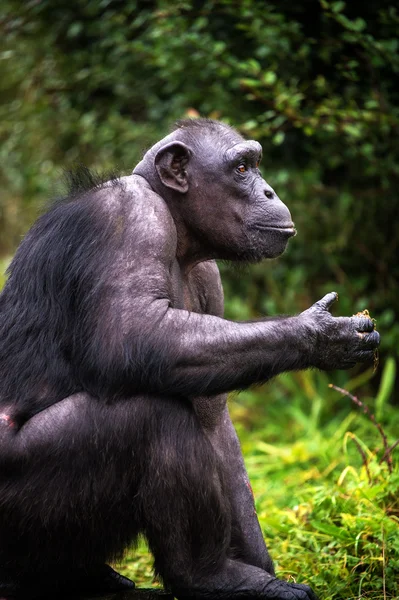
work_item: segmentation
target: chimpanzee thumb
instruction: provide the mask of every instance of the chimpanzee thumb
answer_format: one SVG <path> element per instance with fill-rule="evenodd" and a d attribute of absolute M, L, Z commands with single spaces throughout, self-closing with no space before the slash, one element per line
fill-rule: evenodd
<path fill-rule="evenodd" d="M 316 302 L 313 306 L 320 309 L 325 310 L 330 310 L 331 307 L 334 302 L 338 300 L 338 294 L 335 292 L 331 292 L 327 294 L 323 297 L 323 298 Z"/>

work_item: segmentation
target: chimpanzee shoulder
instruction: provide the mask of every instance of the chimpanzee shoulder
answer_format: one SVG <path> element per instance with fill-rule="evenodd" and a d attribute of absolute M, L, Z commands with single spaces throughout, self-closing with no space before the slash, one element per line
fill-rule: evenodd
<path fill-rule="evenodd" d="M 122 177 L 120 181 L 123 191 L 117 202 L 117 215 L 121 223 L 122 215 L 126 220 L 124 224 L 124 231 L 130 239 L 124 240 L 126 250 L 132 246 L 137 253 L 143 252 L 144 256 L 150 254 L 153 259 L 157 259 L 163 263 L 169 263 L 176 258 L 177 235 L 175 223 L 164 199 L 154 191 L 145 179 L 137 175 Z M 112 193 L 107 199 L 112 205 L 113 199 Z M 102 191 L 106 198 L 107 190 Z"/>
<path fill-rule="evenodd" d="M 39 226 L 43 221 L 52 223 L 54 234 L 56 220 L 60 229 L 65 224 L 71 232 L 71 236 L 78 242 L 82 251 L 82 238 L 86 239 L 86 249 L 96 249 L 97 256 L 102 256 L 105 251 L 114 252 L 119 248 L 124 248 L 127 256 L 130 252 L 157 255 L 167 259 L 169 254 L 175 254 L 176 244 L 176 228 L 171 215 L 163 198 L 154 192 L 146 180 L 137 175 L 123 176 L 112 174 L 108 177 L 82 167 L 67 173 L 66 179 L 68 194 L 55 202 L 48 212 L 38 222 Z M 85 231 L 78 236 L 75 229 L 81 222 L 85 227 Z"/>

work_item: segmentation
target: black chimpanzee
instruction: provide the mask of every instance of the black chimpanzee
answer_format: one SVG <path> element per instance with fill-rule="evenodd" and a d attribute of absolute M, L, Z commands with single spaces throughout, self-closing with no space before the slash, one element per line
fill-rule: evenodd
<path fill-rule="evenodd" d="M 298 316 L 235 323 L 223 318 L 223 294 L 215 258 L 254 262 L 280 255 L 295 232 L 290 213 L 258 171 L 262 148 L 256 141 L 246 141 L 229 126 L 210 120 L 179 121 L 175 130 L 149 150 L 131 175 L 89 187 L 76 180 L 75 190 L 38 220 L 21 244 L 9 269 L 9 278 L 0 299 L 0 592 L 29 599 L 45 589 L 124 589 L 134 585 L 106 566 L 144 533 L 155 558 L 155 570 L 178 598 L 248 598 L 293 600 L 317 598 L 308 586 L 277 580 L 260 530 L 239 446 L 227 409 L 225 393 L 267 380 L 284 371 L 309 368 L 346 369 L 357 362 L 371 360 L 380 338 L 369 318 L 333 318 L 328 310 L 337 297 L 332 292 Z"/>

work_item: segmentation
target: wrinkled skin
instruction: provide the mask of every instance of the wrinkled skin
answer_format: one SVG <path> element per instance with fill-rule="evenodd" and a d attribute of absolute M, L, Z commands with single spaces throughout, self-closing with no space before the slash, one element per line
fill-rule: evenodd
<path fill-rule="evenodd" d="M 308 586 L 278 580 L 261 533 L 239 444 L 227 410 L 226 392 L 268 380 L 282 371 L 311 368 L 344 369 L 371 359 L 380 339 L 370 318 L 331 316 L 330 309 L 337 296 L 332 292 L 300 315 L 234 323 L 223 318 L 223 293 L 215 258 L 254 262 L 281 255 L 295 230 L 289 211 L 259 172 L 261 148 L 256 141 L 246 141 L 233 130 L 215 121 L 186 122 L 148 151 L 131 176 L 82 191 L 83 183 L 70 199 L 56 205 L 34 225 L 16 253 L 0 303 L 0 469 L 0 591 L 15 590 L 18 597 L 35 597 L 32 590 L 76 588 L 111 590 L 126 584 L 102 565 L 120 555 L 143 532 L 155 557 L 155 569 L 178 598 L 249 598 L 284 600 L 316 600 Z"/>

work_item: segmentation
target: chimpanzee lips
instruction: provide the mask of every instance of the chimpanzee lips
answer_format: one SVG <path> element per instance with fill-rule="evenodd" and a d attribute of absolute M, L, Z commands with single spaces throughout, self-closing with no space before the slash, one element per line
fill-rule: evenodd
<path fill-rule="evenodd" d="M 293 223 L 288 224 L 266 225 L 255 224 L 252 228 L 264 231 L 271 231 L 280 232 L 287 235 L 291 236 L 295 236 L 297 232 L 295 228 Z"/>

